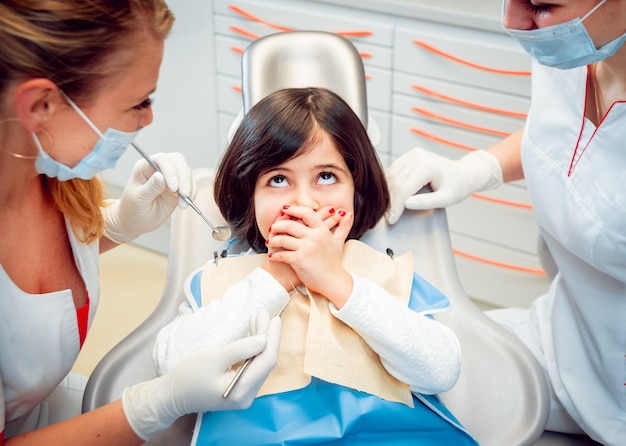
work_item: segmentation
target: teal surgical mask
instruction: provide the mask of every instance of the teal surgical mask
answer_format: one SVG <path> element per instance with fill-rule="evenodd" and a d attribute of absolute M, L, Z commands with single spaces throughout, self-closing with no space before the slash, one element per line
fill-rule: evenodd
<path fill-rule="evenodd" d="M 66 94 L 61 91 L 61 93 L 68 103 L 100 138 L 91 152 L 87 155 L 75 166 L 71 168 L 53 159 L 44 150 L 36 134 L 32 132 L 32 136 L 39 151 L 39 156 L 35 162 L 35 167 L 38 172 L 49 177 L 56 177 L 61 181 L 77 178 L 88 180 L 103 170 L 115 167 L 116 163 L 126 150 L 128 146 L 137 137 L 139 130 L 132 132 L 125 132 L 109 128 L 103 134 Z"/>
<path fill-rule="evenodd" d="M 582 22 L 608 0 L 602 0 L 583 17 L 574 19 L 567 22 L 543 28 L 531 30 L 524 30 L 504 29 L 517 40 L 528 54 L 543 65 L 561 69 L 568 69 L 593 64 L 613 55 L 620 47 L 626 39 L 626 33 L 597 49 Z M 504 2 L 506 8 L 506 0 Z"/>

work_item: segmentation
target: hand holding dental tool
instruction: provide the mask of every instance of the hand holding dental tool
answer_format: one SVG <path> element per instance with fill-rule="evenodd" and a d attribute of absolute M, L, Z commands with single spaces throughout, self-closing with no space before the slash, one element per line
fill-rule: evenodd
<path fill-rule="evenodd" d="M 231 382 L 224 392 L 222 398 L 226 399 L 230 394 L 235 386 L 250 366 L 252 362 L 257 356 L 253 356 L 246 359 L 239 368 L 236 373 Z M 295 292 L 297 294 L 297 290 L 293 284 L 291 283 L 293 290 L 284 304 L 277 313 L 275 317 L 280 318 L 290 301 Z"/>
<path fill-rule="evenodd" d="M 186 202 L 179 200 L 179 194 L 186 196 L 194 196 L 195 186 L 191 168 L 181 153 L 158 153 L 152 157 L 160 167 L 159 174 L 155 173 L 154 167 L 144 159 L 139 160 L 135 163 L 130 177 L 119 199 L 109 199 L 101 209 L 104 225 L 103 236 L 115 243 L 120 244 L 130 242 L 142 234 L 156 230 L 169 218 L 175 208 Z"/>
<path fill-rule="evenodd" d="M 179 191 L 178 193 L 179 197 L 197 213 L 209 226 L 212 230 L 212 235 L 215 240 L 220 241 L 227 241 L 231 236 L 231 230 L 226 226 L 214 226 L 211 222 L 192 200 L 190 197 L 181 195 Z M 162 172 L 162 171 L 152 158 L 135 142 L 131 142 L 132 147 L 158 172 Z"/>
<path fill-rule="evenodd" d="M 256 333 L 220 347 L 192 355 L 183 361 L 163 376 L 127 387 L 123 392 L 122 402 L 126 416 L 132 428 L 142 439 L 147 440 L 170 425 L 179 417 L 186 414 L 209 411 L 244 409 L 250 406 L 267 377 L 276 365 L 280 344 L 281 322 L 279 318 L 270 318 L 269 314 L 264 310 L 250 316 L 250 324 L 266 335 Z M 229 367 L 251 356 L 257 358 L 233 395 L 228 399 L 222 398 L 224 380 L 233 373 Z"/>

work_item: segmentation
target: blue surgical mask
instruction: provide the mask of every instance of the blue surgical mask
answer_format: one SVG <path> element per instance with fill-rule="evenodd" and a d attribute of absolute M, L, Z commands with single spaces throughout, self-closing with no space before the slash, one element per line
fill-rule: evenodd
<path fill-rule="evenodd" d="M 626 33 L 597 49 L 582 22 L 607 1 L 602 0 L 583 17 L 574 19 L 567 22 L 543 28 L 531 30 L 524 30 L 504 29 L 518 41 L 527 53 L 541 64 L 551 67 L 562 69 L 568 69 L 593 64 L 613 55 L 620 47 L 626 39 Z"/>
<path fill-rule="evenodd" d="M 35 162 L 35 167 L 38 172 L 49 177 L 57 177 L 61 182 L 75 178 L 90 179 L 103 170 L 115 167 L 116 163 L 136 137 L 140 131 L 126 132 L 109 128 L 103 134 L 69 97 L 61 91 L 61 93 L 69 104 L 100 138 L 91 152 L 87 155 L 75 166 L 71 168 L 53 159 L 44 150 L 36 134 L 32 132 L 32 136 L 39 151 L 39 156 Z"/>

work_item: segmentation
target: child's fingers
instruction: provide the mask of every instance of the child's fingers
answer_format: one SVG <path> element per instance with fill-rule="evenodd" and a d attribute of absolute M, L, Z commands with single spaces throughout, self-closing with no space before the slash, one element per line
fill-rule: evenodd
<path fill-rule="evenodd" d="M 333 236 L 337 239 L 344 241 L 346 240 L 352 228 L 354 219 L 354 213 L 343 210 L 339 210 L 337 213 L 340 219 L 333 232 Z"/>

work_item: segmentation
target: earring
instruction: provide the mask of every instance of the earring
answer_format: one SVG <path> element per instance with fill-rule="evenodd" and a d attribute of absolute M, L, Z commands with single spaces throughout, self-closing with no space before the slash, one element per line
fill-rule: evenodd
<path fill-rule="evenodd" d="M 38 158 L 40 154 L 34 155 L 24 155 L 19 153 L 13 152 L 7 150 L 0 146 L 0 151 L 16 158 L 29 160 L 33 160 Z M 48 131 L 42 128 L 41 130 L 46 134 L 47 138 L 50 142 L 50 149 L 48 150 L 42 149 L 46 154 L 50 154 L 53 150 L 54 146 L 54 142 L 51 136 Z M 9 122 L 19 122 L 19 120 L 15 118 L 9 118 L 4 120 L 0 120 L 0 125 Z M 40 146 L 38 136 L 36 140 L 37 145 Z M 36 137 L 35 133 L 32 135 Z"/>

